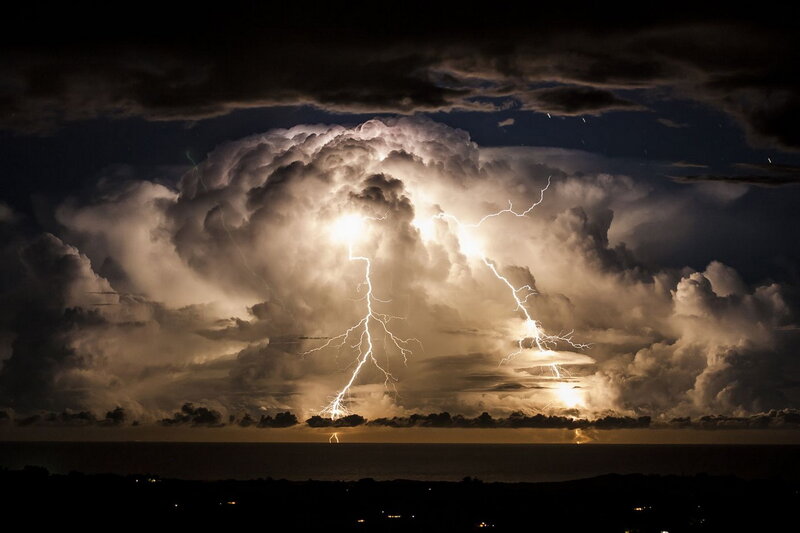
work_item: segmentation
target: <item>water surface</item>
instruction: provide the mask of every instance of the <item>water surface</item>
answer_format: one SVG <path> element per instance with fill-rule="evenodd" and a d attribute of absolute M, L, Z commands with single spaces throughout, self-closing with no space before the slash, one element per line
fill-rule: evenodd
<path fill-rule="evenodd" d="M 132 474 L 149 473 L 171 478 L 196 479 L 247 479 L 268 478 L 298 480 L 353 480 L 371 478 L 382 480 L 403 479 L 453 481 L 469 476 L 488 481 L 518 482 L 558 481 L 584 478 L 611 473 L 633 473 L 691 475 L 703 473 L 754 478 L 800 479 L 800 445 L 655 445 L 441 444 L 201 443 L 119 442 L 0 442 L 0 466 L 17 469 L 27 465 L 42 466 L 55 473 L 71 472 Z"/>

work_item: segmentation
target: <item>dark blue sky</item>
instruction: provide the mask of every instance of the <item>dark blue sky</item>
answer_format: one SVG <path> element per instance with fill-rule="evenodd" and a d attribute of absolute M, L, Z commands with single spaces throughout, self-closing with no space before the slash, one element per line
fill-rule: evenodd
<path fill-rule="evenodd" d="M 236 111 L 224 116 L 194 122 L 178 121 L 149 121 L 142 119 L 96 119 L 64 124 L 50 134 L 28 135 L 7 131 L 0 133 L 0 158 L 4 171 L 1 199 L 20 211 L 31 213 L 31 195 L 40 195 L 55 201 L 96 182 L 99 174 L 112 165 L 130 165 L 151 173 L 153 167 L 187 165 L 186 151 L 199 160 L 219 144 L 276 128 L 286 128 L 299 124 L 318 123 L 347 125 L 360 123 L 377 115 L 331 113 L 308 106 L 292 106 Z M 541 146 L 582 150 L 614 158 L 632 158 L 661 163 L 684 162 L 709 166 L 702 172 L 729 173 L 733 163 L 776 164 L 800 165 L 800 155 L 775 149 L 757 149 L 749 145 L 739 125 L 726 114 L 695 102 L 671 100 L 650 104 L 651 111 L 610 112 L 599 116 L 555 116 L 523 110 L 492 112 L 449 112 L 427 113 L 432 119 L 469 132 L 472 139 L 482 146 Z M 698 169 L 675 168 L 675 175 L 697 173 Z M 666 127 L 658 119 L 666 119 L 683 127 Z M 513 118 L 513 125 L 499 127 L 498 122 Z"/>

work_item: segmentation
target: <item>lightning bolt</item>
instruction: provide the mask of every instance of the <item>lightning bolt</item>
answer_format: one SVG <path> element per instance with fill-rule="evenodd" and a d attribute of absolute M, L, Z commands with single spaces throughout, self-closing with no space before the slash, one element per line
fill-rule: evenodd
<path fill-rule="evenodd" d="M 355 352 L 354 367 L 347 382 L 319 414 L 334 420 L 350 414 L 346 406 L 348 394 L 365 366 L 371 362 L 384 376 L 384 386 L 392 388 L 397 380 L 375 357 L 375 333 L 383 335 L 385 349 L 394 348 L 402 357 L 405 364 L 413 353 L 410 347 L 413 343 L 422 346 L 417 338 L 401 338 L 392 332 L 389 325 L 391 320 L 403 318 L 376 311 L 375 304 L 389 302 L 375 297 L 372 276 L 372 260 L 368 257 L 354 252 L 354 244 L 364 233 L 365 221 L 382 221 L 385 217 L 369 217 L 358 215 L 348 215 L 339 219 L 333 227 L 339 239 L 347 243 L 348 261 L 364 263 L 363 280 L 358 284 L 357 291 L 366 286 L 364 314 L 356 323 L 337 336 L 331 337 L 325 343 L 300 354 L 305 356 L 331 348 L 340 350 L 346 347 Z M 522 313 L 524 320 L 524 335 L 516 341 L 517 349 L 504 357 L 500 364 L 507 362 L 530 347 L 542 355 L 551 355 L 560 343 L 565 343 L 576 349 L 585 349 L 591 346 L 573 341 L 573 331 L 563 334 L 547 334 L 539 321 L 533 318 L 527 306 L 528 299 L 537 292 L 529 285 L 517 287 L 497 270 L 496 266 L 470 238 L 465 228 L 478 228 L 495 218 L 505 215 L 526 217 L 543 202 L 545 192 L 549 189 L 551 182 L 549 177 L 546 186 L 540 190 L 539 199 L 523 211 L 515 211 L 510 200 L 507 208 L 486 215 L 474 223 L 463 223 L 454 215 L 444 212 L 439 213 L 432 218 L 453 222 L 458 228 L 459 242 L 463 249 L 466 243 L 473 255 L 477 255 L 496 279 L 506 286 L 516 306 L 514 310 Z M 554 378 L 559 380 L 569 376 L 568 371 L 555 362 L 549 365 Z"/>
<path fill-rule="evenodd" d="M 481 261 L 497 279 L 507 287 L 512 298 L 516 305 L 515 311 L 520 311 L 524 318 L 525 335 L 517 340 L 517 349 L 507 355 L 501 360 L 501 364 L 505 363 L 526 350 L 526 345 L 535 345 L 536 351 L 544 355 L 552 354 L 559 343 L 565 343 L 576 349 L 583 349 L 590 348 L 589 344 L 578 343 L 573 341 L 574 330 L 563 334 L 547 334 L 540 323 L 532 317 L 526 305 L 529 297 L 537 293 L 529 284 L 518 287 L 514 286 L 507 278 L 500 273 L 495 265 L 475 242 L 468 242 L 466 248 L 479 257 Z M 545 192 L 550 188 L 551 180 L 548 176 L 547 184 L 540 191 L 539 199 L 523 211 L 518 212 L 513 209 L 513 204 L 510 200 L 507 208 L 486 215 L 474 223 L 463 223 L 454 215 L 444 212 L 434 215 L 434 219 L 446 220 L 454 222 L 458 228 L 459 242 L 463 245 L 463 241 L 472 241 L 464 228 L 478 228 L 488 221 L 506 214 L 524 218 L 543 202 Z M 565 376 L 569 377 L 569 372 L 557 363 L 551 363 L 550 367 L 553 377 L 560 380 Z"/>
<path fill-rule="evenodd" d="M 320 413 L 321 416 L 328 416 L 333 420 L 350 414 L 346 406 L 347 395 L 365 365 L 370 362 L 385 376 L 385 387 L 393 386 L 397 379 L 385 368 L 380 364 L 375 356 L 373 329 L 383 333 L 385 347 L 393 346 L 401 355 L 405 364 L 413 353 L 409 346 L 413 344 L 422 345 L 417 338 L 402 338 L 394 334 L 389 327 L 390 320 L 404 318 L 375 311 L 375 303 L 388 303 L 390 300 L 381 300 L 375 296 L 372 278 L 372 263 L 369 257 L 354 254 L 354 243 L 363 233 L 363 224 L 368 220 L 377 221 L 384 220 L 386 216 L 377 218 L 354 215 L 348 215 L 338 220 L 335 229 L 340 239 L 347 241 L 348 261 L 364 262 L 364 277 L 358 288 L 366 287 L 366 293 L 363 298 L 366 304 L 365 313 L 359 321 L 339 335 L 331 338 L 320 346 L 304 352 L 304 356 L 332 347 L 341 349 L 350 342 L 349 348 L 356 352 L 355 366 L 346 384 Z"/>

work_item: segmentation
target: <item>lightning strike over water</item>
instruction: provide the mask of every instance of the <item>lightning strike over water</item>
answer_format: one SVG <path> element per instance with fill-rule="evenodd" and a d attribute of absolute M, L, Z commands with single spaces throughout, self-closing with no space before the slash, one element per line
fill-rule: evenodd
<path fill-rule="evenodd" d="M 338 219 L 332 226 L 332 237 L 334 242 L 346 244 L 348 252 L 348 261 L 364 263 L 363 279 L 358 286 L 359 291 L 365 286 L 366 291 L 363 297 L 366 307 L 360 320 L 340 334 L 330 338 L 325 343 L 300 354 L 304 356 L 330 348 L 342 349 L 346 347 L 356 352 L 355 365 L 347 382 L 319 414 L 334 420 L 350 414 L 346 406 L 348 395 L 365 366 L 371 362 L 384 376 L 384 383 L 387 389 L 397 381 L 394 375 L 378 361 L 375 355 L 375 334 L 383 335 L 384 345 L 399 352 L 405 364 L 412 352 L 409 345 L 422 343 L 416 338 L 402 338 L 393 333 L 389 326 L 391 320 L 405 318 L 378 312 L 375 308 L 376 304 L 389 302 L 375 296 L 372 275 L 372 259 L 354 251 L 355 246 L 367 231 L 367 221 L 383 221 L 385 217 L 369 217 L 350 213 Z M 521 337 L 516 340 L 517 349 L 505 356 L 500 364 L 507 362 L 528 349 L 546 361 L 557 354 L 555 350 L 561 342 L 575 349 L 587 349 L 590 345 L 572 341 L 573 331 L 563 334 L 547 334 L 539 322 L 533 318 L 527 306 L 528 299 L 537 292 L 529 284 L 517 287 L 499 271 L 494 262 L 487 257 L 479 244 L 468 231 L 503 215 L 526 217 L 542 202 L 551 182 L 548 177 L 547 185 L 541 189 L 538 200 L 523 211 L 515 211 L 510 200 L 507 208 L 486 215 L 474 223 L 463 223 L 454 215 L 444 212 L 435 215 L 431 218 L 455 223 L 459 244 L 462 252 L 481 261 L 498 281 L 507 287 L 518 311 L 523 314 L 524 328 Z M 555 395 L 566 407 L 576 407 L 582 402 L 578 393 L 564 387 L 555 389 Z M 568 371 L 556 362 L 541 365 L 550 368 L 553 378 L 560 381 L 571 376 Z"/>
<path fill-rule="evenodd" d="M 357 356 L 355 366 L 348 381 L 327 406 L 319 413 L 334 420 L 349 415 L 346 405 L 346 397 L 366 363 L 370 362 L 384 374 L 386 388 L 398 381 L 389 371 L 380 364 L 375 356 L 375 349 L 372 328 L 382 331 L 385 345 L 393 345 L 401 355 L 405 364 L 413 352 L 409 347 L 412 343 L 421 344 L 417 338 L 400 338 L 389 329 L 389 324 L 392 319 L 403 319 L 400 317 L 378 312 L 373 308 L 376 303 L 388 303 L 374 296 L 372 277 L 372 261 L 368 257 L 354 254 L 354 244 L 363 234 L 365 230 L 364 225 L 367 220 L 379 221 L 385 218 L 366 217 L 358 215 L 347 215 L 337 220 L 333 227 L 334 240 L 347 243 L 349 261 L 364 262 L 364 277 L 358 288 L 366 287 L 366 293 L 363 298 L 366 303 L 365 315 L 354 325 L 341 334 L 331 338 L 319 347 L 306 351 L 301 355 L 306 355 L 323 350 L 328 347 L 343 348 L 352 337 L 356 342 L 348 347 L 356 351 Z"/>
<path fill-rule="evenodd" d="M 573 440 L 574 444 L 579 445 L 589 443 L 595 440 L 595 436 L 593 431 L 586 431 L 579 428 L 574 429 L 574 435 Z"/>

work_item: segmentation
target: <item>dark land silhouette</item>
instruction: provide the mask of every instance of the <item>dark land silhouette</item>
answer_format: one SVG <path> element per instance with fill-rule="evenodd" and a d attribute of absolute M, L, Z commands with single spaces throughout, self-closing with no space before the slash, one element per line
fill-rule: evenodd
<path fill-rule="evenodd" d="M 747 480 L 735 477 L 699 475 L 685 476 L 606 475 L 589 479 L 552 483 L 488 483 L 469 477 L 460 482 L 390 481 L 291 481 L 274 479 L 211 481 L 166 480 L 152 475 L 52 474 L 42 467 L 29 466 L 19 470 L 0 469 L 3 516 L 15 516 L 29 526 L 67 525 L 113 527 L 145 527 L 163 530 L 168 527 L 226 528 L 251 525 L 262 531 L 500 531 L 665 532 L 718 532 L 791 530 L 800 500 L 800 480 Z"/>

